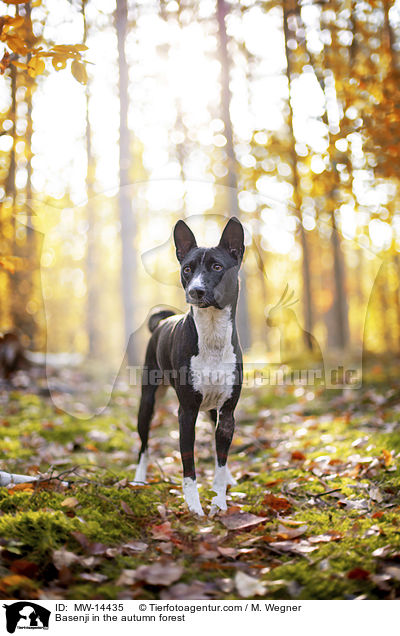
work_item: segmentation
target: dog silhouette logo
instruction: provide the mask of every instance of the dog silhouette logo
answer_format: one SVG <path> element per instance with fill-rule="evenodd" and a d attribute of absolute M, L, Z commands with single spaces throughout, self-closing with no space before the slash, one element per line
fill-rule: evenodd
<path fill-rule="evenodd" d="M 13 634 L 16 629 L 48 629 L 49 620 L 51 612 L 45 608 L 35 603 L 22 601 L 3 606 L 6 611 L 6 626 L 8 633 Z"/>

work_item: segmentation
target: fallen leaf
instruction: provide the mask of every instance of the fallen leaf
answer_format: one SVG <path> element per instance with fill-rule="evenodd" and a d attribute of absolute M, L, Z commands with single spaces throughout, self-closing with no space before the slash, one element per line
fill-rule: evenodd
<path fill-rule="evenodd" d="M 390 566 L 384 569 L 385 574 L 389 576 L 397 581 L 400 581 L 400 567 L 396 566 Z"/>
<path fill-rule="evenodd" d="M 54 565 L 58 570 L 64 567 L 69 567 L 73 563 L 80 560 L 80 557 L 74 553 L 65 549 L 58 550 L 54 550 L 52 556 Z"/>
<path fill-rule="evenodd" d="M 172 555 L 174 545 L 173 544 L 172 542 L 168 542 L 162 541 L 164 542 L 160 542 L 158 547 L 156 548 L 160 551 L 164 554 L 170 555 L 171 553 Z"/>
<path fill-rule="evenodd" d="M 263 498 L 263 503 L 267 505 L 270 508 L 277 512 L 287 511 L 291 506 L 290 502 L 285 498 L 276 496 L 272 494 L 268 494 Z"/>
<path fill-rule="evenodd" d="M 284 480 L 282 478 L 278 478 L 278 479 L 266 483 L 265 486 L 269 488 L 279 484 L 280 482 L 281 484 Z"/>
<path fill-rule="evenodd" d="M 120 574 L 120 575 L 116 581 L 116 585 L 122 587 L 129 586 L 134 584 L 136 580 L 136 570 L 124 569 Z"/>
<path fill-rule="evenodd" d="M 0 589 L 3 589 L 11 587 L 21 587 L 25 586 L 32 587 L 33 583 L 28 577 L 22 575 L 16 574 L 12 574 L 14 575 L 9 575 L 4 577 L 0 579 Z"/>
<path fill-rule="evenodd" d="M 392 465 L 393 461 L 393 457 L 391 453 L 388 450 L 384 449 L 382 451 L 382 456 L 385 467 L 389 467 Z"/>
<path fill-rule="evenodd" d="M 148 547 L 148 544 L 141 541 L 131 541 L 126 543 L 121 546 L 124 551 L 131 552 L 141 552 L 145 551 Z"/>
<path fill-rule="evenodd" d="M 168 541 L 172 538 L 173 530 L 169 521 L 165 521 L 164 523 L 157 525 L 152 526 L 151 531 L 154 539 L 161 541 Z"/>
<path fill-rule="evenodd" d="M 121 503 L 121 507 L 125 513 L 126 514 L 129 516 L 135 517 L 136 516 L 135 514 L 129 505 L 123 501 Z"/>
<path fill-rule="evenodd" d="M 309 526 L 305 525 L 295 528 L 287 528 L 283 525 L 281 523 L 278 527 L 277 534 L 276 536 L 280 539 L 292 539 L 297 538 L 303 535 L 307 530 Z"/>
<path fill-rule="evenodd" d="M 35 578 L 38 572 L 39 568 L 37 564 L 24 559 L 16 559 L 11 565 L 10 569 L 13 573 L 25 576 L 31 579 Z"/>
<path fill-rule="evenodd" d="M 384 558 L 385 557 L 392 552 L 393 552 L 393 546 L 390 545 L 386 545 L 376 549 L 372 552 L 372 556 Z"/>
<path fill-rule="evenodd" d="M 369 495 L 372 500 L 378 503 L 381 503 L 383 500 L 383 496 L 378 487 L 371 487 L 369 490 Z"/>
<path fill-rule="evenodd" d="M 281 517 L 278 515 L 276 519 L 282 524 L 286 526 L 286 525 L 295 527 L 304 525 L 304 521 L 303 521 L 292 519 L 288 517 Z"/>
<path fill-rule="evenodd" d="M 339 532 L 333 531 L 329 531 L 326 533 L 312 536 L 307 539 L 311 543 L 327 543 L 333 541 L 337 541 L 343 538 L 341 533 Z"/>
<path fill-rule="evenodd" d="M 254 527 L 266 521 L 267 521 L 267 517 L 259 517 L 251 513 L 243 512 L 240 512 L 229 515 L 220 518 L 221 523 L 230 530 L 237 530 L 249 528 Z"/>
<path fill-rule="evenodd" d="M 207 594 L 207 585 L 200 581 L 194 581 L 189 584 L 182 583 L 181 582 L 161 591 L 160 598 L 164 600 L 170 600 L 168 599 L 179 600 L 183 599 L 192 600 L 206 600 L 211 598 L 210 594 Z"/>
<path fill-rule="evenodd" d="M 266 586 L 259 580 L 253 577 L 249 576 L 241 571 L 237 571 L 235 577 L 235 585 L 239 595 L 243 598 L 252 598 L 256 596 L 260 596 L 264 595 L 266 590 Z"/>
<path fill-rule="evenodd" d="M 235 559 L 237 557 L 239 553 L 238 549 L 230 547 L 217 547 L 218 552 L 223 556 L 229 558 Z"/>
<path fill-rule="evenodd" d="M 82 573 L 80 576 L 81 579 L 96 583 L 101 583 L 105 582 L 108 578 L 107 576 L 100 573 Z"/>
<path fill-rule="evenodd" d="M 356 567 L 348 572 L 347 574 L 347 578 L 351 579 L 360 580 L 365 580 L 369 579 L 370 575 L 370 572 L 362 568 L 358 567 Z M 400 567 L 399 570 L 400 572 Z"/>
<path fill-rule="evenodd" d="M 7 489 L 10 494 L 17 492 L 23 491 L 28 492 L 32 492 L 33 494 L 34 488 L 34 483 L 30 482 L 23 482 L 25 483 L 16 484 L 8 488 Z"/>
<path fill-rule="evenodd" d="M 363 499 L 347 499 L 343 498 L 338 501 L 338 504 L 344 507 L 349 510 L 365 510 L 369 509 L 370 505 L 368 501 L 369 500 Z"/>
<path fill-rule="evenodd" d="M 183 567 L 171 561 L 166 561 L 162 562 L 157 562 L 149 566 L 145 565 L 139 566 L 136 571 L 135 578 L 137 581 L 141 580 L 151 585 L 164 586 L 169 586 L 180 578 L 184 571 Z"/>
<path fill-rule="evenodd" d="M 319 548 L 316 546 L 312 546 L 308 541 L 304 540 L 297 541 L 299 542 L 293 541 L 277 541 L 273 543 L 273 547 L 284 552 L 291 552 L 299 554 L 306 554 L 312 552 Z"/>
<path fill-rule="evenodd" d="M 80 503 L 78 499 L 75 497 L 69 497 L 67 498 L 61 502 L 61 505 L 64 507 L 72 508 L 76 507 Z"/>
<path fill-rule="evenodd" d="M 72 531 L 71 534 L 81 546 L 83 549 L 87 550 L 90 544 L 90 542 L 88 538 L 82 533 L 78 531 Z"/>
<path fill-rule="evenodd" d="M 291 459 L 297 461 L 302 461 L 306 459 L 306 456 L 301 452 L 297 450 L 298 451 L 293 451 L 291 455 Z"/>

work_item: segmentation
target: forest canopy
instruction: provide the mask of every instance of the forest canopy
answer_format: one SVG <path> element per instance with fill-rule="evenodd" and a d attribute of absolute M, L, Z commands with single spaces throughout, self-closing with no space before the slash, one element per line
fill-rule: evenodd
<path fill-rule="evenodd" d="M 69 352 L 119 362 L 130 338 L 143 324 L 150 308 L 159 302 L 185 309 L 170 237 L 176 219 L 186 217 L 207 245 L 216 240 L 226 216 L 237 214 L 245 226 L 247 247 L 238 325 L 248 358 L 283 363 L 289 350 L 300 356 L 317 345 L 327 357 L 334 351 L 346 351 L 359 367 L 362 352 L 396 352 L 400 349 L 398 162 L 400 126 L 399 103 L 399 3 L 390 1 L 299 3 L 288 0 L 265 2 L 197 2 L 57 1 L 36 0 L 32 2 L 1 1 L 1 163 L 0 324 L 3 329 L 19 328 L 25 346 L 36 351 Z M 297 302 L 291 308 L 278 304 L 287 284 Z"/>

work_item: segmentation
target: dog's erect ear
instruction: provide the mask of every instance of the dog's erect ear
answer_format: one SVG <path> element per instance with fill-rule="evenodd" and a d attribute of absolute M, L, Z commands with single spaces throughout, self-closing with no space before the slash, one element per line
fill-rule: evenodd
<path fill-rule="evenodd" d="M 176 253 L 178 261 L 181 262 L 192 248 L 197 247 L 196 240 L 192 232 L 183 220 L 179 220 L 176 224 L 174 230 L 174 238 L 176 249 Z"/>
<path fill-rule="evenodd" d="M 242 225 L 236 217 L 231 217 L 223 231 L 220 241 L 219 246 L 225 249 L 235 258 L 240 262 L 242 260 L 244 252 L 244 233 Z"/>

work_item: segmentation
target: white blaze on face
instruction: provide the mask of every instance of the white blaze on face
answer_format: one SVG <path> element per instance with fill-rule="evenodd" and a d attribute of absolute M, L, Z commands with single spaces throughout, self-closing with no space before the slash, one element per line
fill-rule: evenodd
<path fill-rule="evenodd" d="M 189 284 L 187 290 L 189 294 L 193 289 L 199 288 L 203 288 L 204 286 L 203 277 L 200 273 L 191 280 Z"/>

